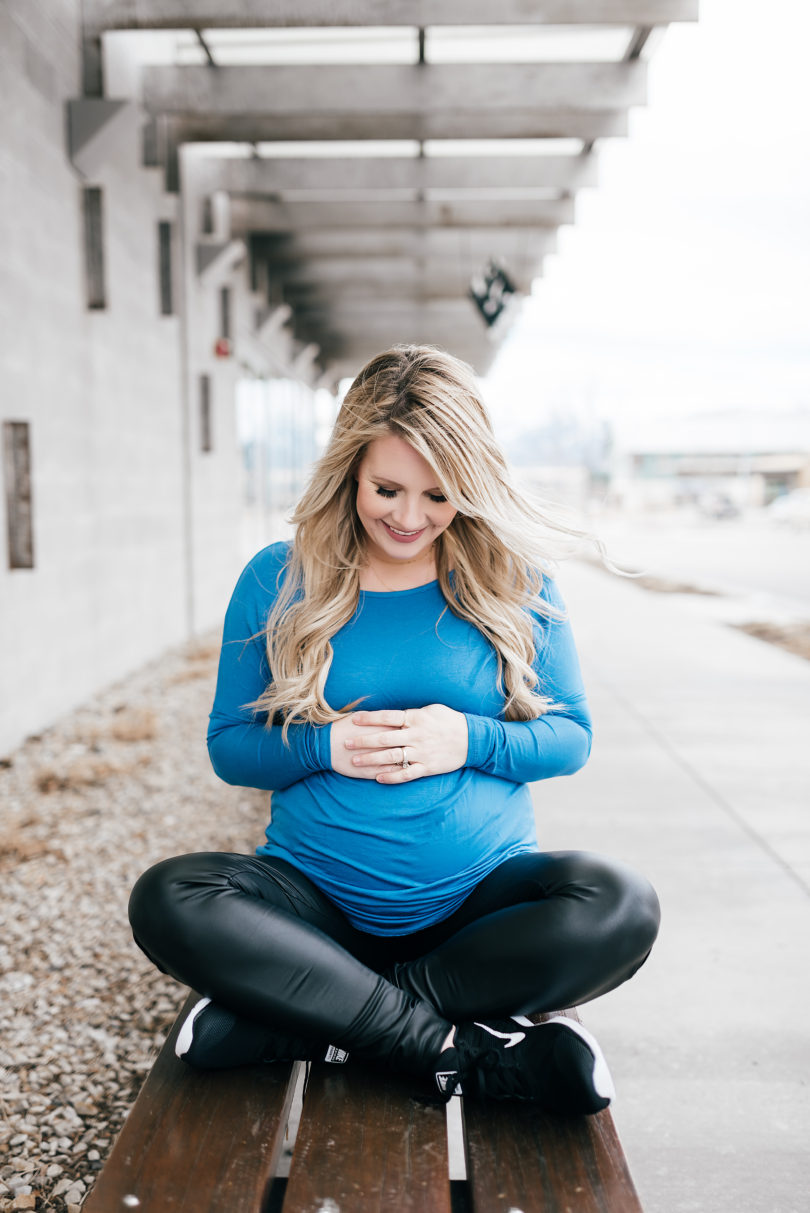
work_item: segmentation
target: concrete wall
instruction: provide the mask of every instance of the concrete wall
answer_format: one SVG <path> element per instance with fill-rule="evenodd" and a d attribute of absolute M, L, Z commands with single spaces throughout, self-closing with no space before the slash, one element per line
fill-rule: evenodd
<path fill-rule="evenodd" d="M 5 97 L 0 166 L 3 266 L 0 290 L 0 417 L 31 423 L 35 568 L 8 570 L 4 552 L 0 576 L 2 695 L 0 699 L 0 752 L 184 635 L 178 318 L 159 316 L 157 285 L 157 228 L 162 190 L 158 172 L 139 169 L 136 143 L 123 147 L 91 184 L 103 187 L 107 304 L 105 311 L 87 310 L 83 251 L 82 180 L 67 158 L 64 103 L 79 93 L 78 5 L 64 0 L 44 6 L 17 2 L 0 9 L 0 69 Z M 5 546 L 5 493 L 1 529 Z"/>
<path fill-rule="evenodd" d="M 80 95 L 80 0 L 6 0 L 0 7 L 0 87 L 4 118 L 0 136 L 0 421 L 27 421 L 31 428 L 35 568 L 8 569 L 4 486 L 0 500 L 0 755 L 97 691 L 191 634 L 219 622 L 240 563 L 241 475 L 233 397 L 240 370 L 236 358 L 223 365 L 212 357 L 218 293 L 195 279 L 192 265 L 175 282 L 175 303 L 189 302 L 188 315 L 160 315 L 158 275 L 158 221 L 174 220 L 176 267 L 183 261 L 181 200 L 165 193 L 162 170 L 142 167 L 139 125 L 127 126 L 88 181 L 68 159 L 65 103 Z M 102 187 L 107 306 L 98 312 L 87 309 L 82 202 L 83 185 Z M 197 376 L 204 369 L 212 375 L 213 450 L 200 451 Z M 232 271 L 235 327 L 250 323 L 246 266 Z"/>

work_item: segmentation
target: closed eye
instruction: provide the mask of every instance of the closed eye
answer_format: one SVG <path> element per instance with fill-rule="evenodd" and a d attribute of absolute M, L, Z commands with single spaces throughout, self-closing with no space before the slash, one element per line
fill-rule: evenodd
<path fill-rule="evenodd" d="M 381 496 L 388 499 L 396 497 L 397 490 L 384 488 L 383 486 L 377 486 L 376 493 Z M 429 499 L 436 503 L 445 503 L 448 499 L 440 494 L 427 493 Z"/>

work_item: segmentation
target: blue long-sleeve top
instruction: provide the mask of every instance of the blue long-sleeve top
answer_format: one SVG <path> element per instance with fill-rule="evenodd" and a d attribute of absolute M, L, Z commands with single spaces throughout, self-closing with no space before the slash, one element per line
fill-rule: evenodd
<path fill-rule="evenodd" d="M 452 613 L 436 581 L 410 590 L 386 592 L 361 591 L 356 614 L 332 637 L 334 656 L 324 691 L 329 705 L 338 711 L 360 699 L 363 710 L 416 708 L 439 702 L 464 714 L 468 729 L 468 758 L 461 769 L 396 785 L 340 775 L 331 766 L 330 725 L 292 724 L 286 745 L 280 727 L 266 728 L 266 718 L 248 707 L 270 682 L 263 632 L 290 546 L 279 542 L 261 551 L 247 566 L 236 585 L 226 616 L 215 698 L 208 733 L 209 752 L 216 773 L 228 783 L 272 790 L 272 819 L 257 853 L 283 858 L 308 875 L 338 905 L 357 928 L 384 936 L 416 931 L 450 915 L 485 876 L 508 857 L 538 848 L 528 782 L 573 773 L 588 759 L 591 736 L 590 719 L 569 622 L 533 617 L 540 691 L 560 706 L 529 722 L 504 722 L 504 697 L 498 691 L 495 650 L 476 628 Z M 546 577 L 542 594 L 554 607 L 563 605 L 553 582 Z"/>

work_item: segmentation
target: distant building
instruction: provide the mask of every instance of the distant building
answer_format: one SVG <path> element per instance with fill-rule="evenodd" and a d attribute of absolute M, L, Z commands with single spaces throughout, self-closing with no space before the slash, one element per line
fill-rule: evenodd
<path fill-rule="evenodd" d="M 698 503 L 708 498 L 722 499 L 739 508 L 763 506 L 795 488 L 810 486 L 810 409 L 772 414 L 734 410 L 663 423 L 648 432 L 642 430 L 618 437 L 611 488 L 612 497 L 629 508 L 667 508 L 681 504 Z"/>

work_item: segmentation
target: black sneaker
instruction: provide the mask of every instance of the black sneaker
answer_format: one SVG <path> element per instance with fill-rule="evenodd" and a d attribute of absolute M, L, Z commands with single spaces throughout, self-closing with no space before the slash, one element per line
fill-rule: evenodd
<path fill-rule="evenodd" d="M 526 1100 L 536 1102 L 543 1110 L 556 1113 L 593 1114 L 607 1107 L 614 1095 L 613 1085 L 604 1056 L 594 1037 L 578 1022 L 559 1015 L 536 1025 L 523 1016 L 483 1023 L 463 1023 L 457 1028 L 452 1046 L 441 1054 L 436 1066 L 436 1082 L 441 1093 L 448 1099 L 454 1093 L 467 1095 L 500 1100 Z"/>
<path fill-rule="evenodd" d="M 182 1060 L 198 1069 L 224 1069 L 283 1060 L 320 1060 L 340 1064 L 347 1060 L 348 1053 L 332 1045 L 323 1045 L 285 1035 L 238 1016 L 204 997 L 196 1004 L 182 1024 L 175 1045 L 175 1054 Z"/>

